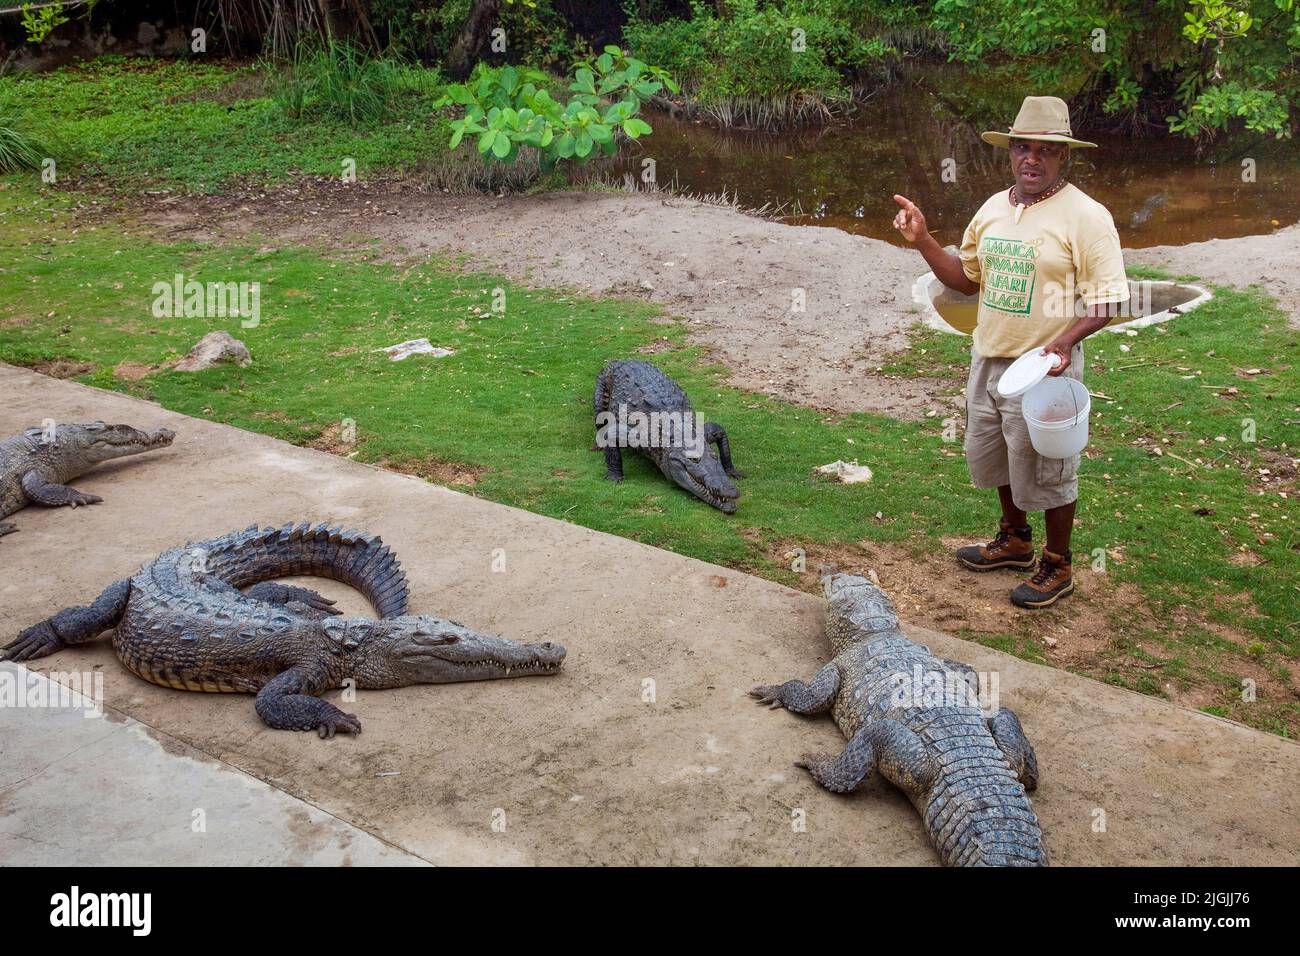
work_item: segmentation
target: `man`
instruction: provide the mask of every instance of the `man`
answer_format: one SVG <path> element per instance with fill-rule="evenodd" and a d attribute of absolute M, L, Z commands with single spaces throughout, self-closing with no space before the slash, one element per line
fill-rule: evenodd
<path fill-rule="evenodd" d="M 1067 104 L 1057 97 L 1026 97 L 1009 133 L 984 132 L 983 141 L 1008 149 L 1014 185 L 987 200 L 967 227 L 959 256 L 946 252 L 928 232 L 922 212 L 904 196 L 894 196 L 901 208 L 893 224 L 920 252 L 943 284 L 960 293 L 980 295 L 967 390 L 966 457 L 974 486 L 997 488 L 1001 506 L 1000 530 L 990 543 L 960 548 L 955 555 L 963 566 L 978 571 L 1034 568 L 1035 557 L 1027 511 L 1045 511 L 1046 543 L 1035 574 L 1011 591 L 1011 602 L 1029 610 L 1049 606 L 1073 592 L 1070 543 L 1078 490 L 1078 454 L 1070 459 L 1047 459 L 1034 452 L 1021 411 L 1021 397 L 1000 397 L 995 386 L 1013 359 L 1033 349 L 1055 355 L 1058 363 L 1049 374 L 1082 378 L 1084 363 L 1081 341 L 1104 326 L 1129 296 L 1118 236 L 1109 211 L 1065 180 L 1070 149 L 1096 146 L 1073 138 Z"/>

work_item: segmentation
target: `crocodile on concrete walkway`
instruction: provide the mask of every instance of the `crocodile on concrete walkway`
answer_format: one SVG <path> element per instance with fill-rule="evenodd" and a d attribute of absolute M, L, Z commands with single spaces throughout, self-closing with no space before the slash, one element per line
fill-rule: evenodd
<path fill-rule="evenodd" d="M 750 691 L 761 703 L 803 714 L 830 713 L 849 743 L 840 755 L 808 754 L 799 762 L 821 785 L 835 793 L 853 792 L 877 771 L 911 798 L 942 861 L 949 866 L 1039 866 L 1048 864 L 1041 829 L 1025 792 L 1037 787 L 1037 759 L 1015 713 L 1003 707 L 986 720 L 979 703 L 976 675 L 968 666 L 936 657 L 904 636 L 888 596 L 865 578 L 835 573 L 821 579 L 828 599 L 827 632 L 835 657 L 807 685 L 799 679 Z"/>
<path fill-rule="evenodd" d="M 73 507 L 101 503 L 101 497 L 77 491 L 64 483 L 84 474 L 100 463 L 169 446 L 175 437 L 172 431 L 164 429 L 148 433 L 125 425 L 109 425 L 102 422 L 91 422 L 33 427 L 0 442 L 0 518 L 5 518 L 30 504 Z M 0 522 L 0 537 L 18 530 L 12 523 Z"/>
<path fill-rule="evenodd" d="M 597 431 L 596 448 L 605 452 L 607 468 L 606 480 L 623 481 L 622 448 L 633 448 L 648 456 L 665 476 L 694 495 L 727 514 L 735 513 L 739 491 L 730 479 L 745 476 L 734 468 L 727 433 L 719 424 L 700 421 L 684 391 L 672 379 L 648 361 L 622 360 L 608 363 L 597 377 L 593 404 Z M 710 445 L 717 445 L 716 456 Z"/>
<path fill-rule="evenodd" d="M 380 538 L 350 529 L 305 524 L 248 529 L 169 550 L 129 578 L 114 583 L 89 606 L 68 608 L 22 631 L 0 655 L 19 662 L 42 657 L 115 628 L 113 650 L 128 669 L 145 680 L 175 689 L 256 694 L 255 711 L 273 729 L 317 730 L 323 738 L 339 732 L 360 733 L 360 721 L 316 695 L 345 684 L 368 689 L 557 673 L 566 651 L 556 643 L 522 644 L 474 631 L 457 622 L 407 614 L 407 579 L 395 556 Z M 309 589 L 274 583 L 272 579 L 293 575 L 323 576 L 354 586 L 370 601 L 381 619 L 342 618 L 329 600 Z"/>

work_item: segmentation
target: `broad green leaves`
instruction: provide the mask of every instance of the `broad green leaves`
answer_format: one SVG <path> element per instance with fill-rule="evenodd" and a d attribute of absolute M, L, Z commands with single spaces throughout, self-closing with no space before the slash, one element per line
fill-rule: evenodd
<path fill-rule="evenodd" d="M 643 102 L 665 88 L 676 93 L 679 88 L 665 72 L 627 55 L 623 50 L 611 44 L 593 61 L 578 63 L 569 87 L 572 97 L 564 105 L 553 98 L 544 85 L 551 79 L 544 73 L 525 67 L 494 68 L 480 62 L 466 83 L 449 85 L 434 108 L 453 104 L 464 107 L 464 114 L 453 122 L 449 149 L 458 149 L 466 135 L 477 134 L 477 151 L 486 158 L 512 163 L 523 146 L 540 151 L 543 168 L 552 168 L 560 160 L 585 160 L 598 154 L 611 155 L 616 151 L 619 133 L 633 140 L 652 132 L 651 126 L 637 116 Z"/>
<path fill-rule="evenodd" d="M 1193 43 L 1212 41 L 1219 42 L 1227 38 L 1245 36 L 1253 22 L 1250 13 L 1220 0 L 1189 0 L 1189 5 L 1192 9 L 1185 12 L 1184 17 L 1187 22 L 1183 29 L 1183 35 Z"/>

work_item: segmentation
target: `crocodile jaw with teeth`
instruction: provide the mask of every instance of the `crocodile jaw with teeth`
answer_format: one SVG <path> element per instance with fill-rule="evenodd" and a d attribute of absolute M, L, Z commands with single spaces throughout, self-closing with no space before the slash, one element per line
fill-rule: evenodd
<path fill-rule="evenodd" d="M 324 627 L 337 633 L 345 633 L 354 626 L 364 627 L 367 632 L 355 648 L 355 670 L 358 686 L 363 688 L 407 686 L 411 684 L 456 682 L 555 674 L 560 669 L 566 654 L 565 647 L 552 643 L 522 644 L 493 635 L 474 631 L 456 622 L 429 617 L 408 616 L 377 622 L 368 620 L 323 622 Z"/>

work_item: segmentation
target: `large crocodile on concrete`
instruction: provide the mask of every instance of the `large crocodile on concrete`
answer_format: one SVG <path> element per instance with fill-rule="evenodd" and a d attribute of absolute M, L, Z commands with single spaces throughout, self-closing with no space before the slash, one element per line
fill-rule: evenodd
<path fill-rule="evenodd" d="M 129 426 L 93 422 L 33 427 L 0 442 L 0 518 L 5 518 L 30 504 L 77 507 L 101 502 L 103 498 L 75 490 L 64 483 L 84 474 L 100 463 L 165 447 L 173 442 L 174 432 L 164 429 L 148 433 Z M 16 525 L 0 521 L 0 536 L 17 531 Z"/>
<path fill-rule="evenodd" d="M 975 672 L 966 665 L 938 658 L 904 636 L 886 593 L 862 577 L 834 573 L 822 579 L 828 600 L 827 632 L 835 657 L 807 685 L 799 679 L 750 691 L 759 702 L 803 714 L 830 713 L 849 743 L 841 754 L 806 754 L 799 763 L 824 787 L 836 793 L 853 792 L 877 771 L 911 798 L 944 864 L 954 866 L 1039 866 L 1048 863 L 1039 824 L 1025 793 L 1037 787 L 1037 760 L 1015 714 L 1004 707 L 986 719 L 980 706 Z"/>
<path fill-rule="evenodd" d="M 649 457 L 667 478 L 727 514 L 735 513 L 739 491 L 730 479 L 745 477 L 733 467 L 728 437 L 722 425 L 700 421 L 684 391 L 674 381 L 650 362 L 624 360 L 609 362 L 597 377 L 593 402 L 597 429 L 596 447 L 605 453 L 607 467 L 606 480 L 623 481 L 622 448 L 634 448 Z M 710 446 L 716 444 L 717 455 Z"/>
<path fill-rule="evenodd" d="M 115 628 L 112 647 L 123 664 L 138 677 L 164 686 L 195 691 L 256 693 L 255 711 L 273 729 L 317 730 L 323 738 L 339 732 L 360 733 L 360 721 L 316 695 L 351 682 L 356 688 L 369 689 L 557 673 L 566 649 L 551 643 L 525 645 L 472 630 L 457 622 L 407 614 L 408 586 L 396 556 L 375 535 L 305 523 L 261 530 L 257 527 L 169 550 L 128 579 L 114 583 L 89 606 L 68 608 L 22 631 L 0 655 L 17 662 L 42 657 Z M 272 578 L 312 574 L 358 587 L 381 618 L 341 617 L 331 601 L 309 589 L 274 583 Z"/>

